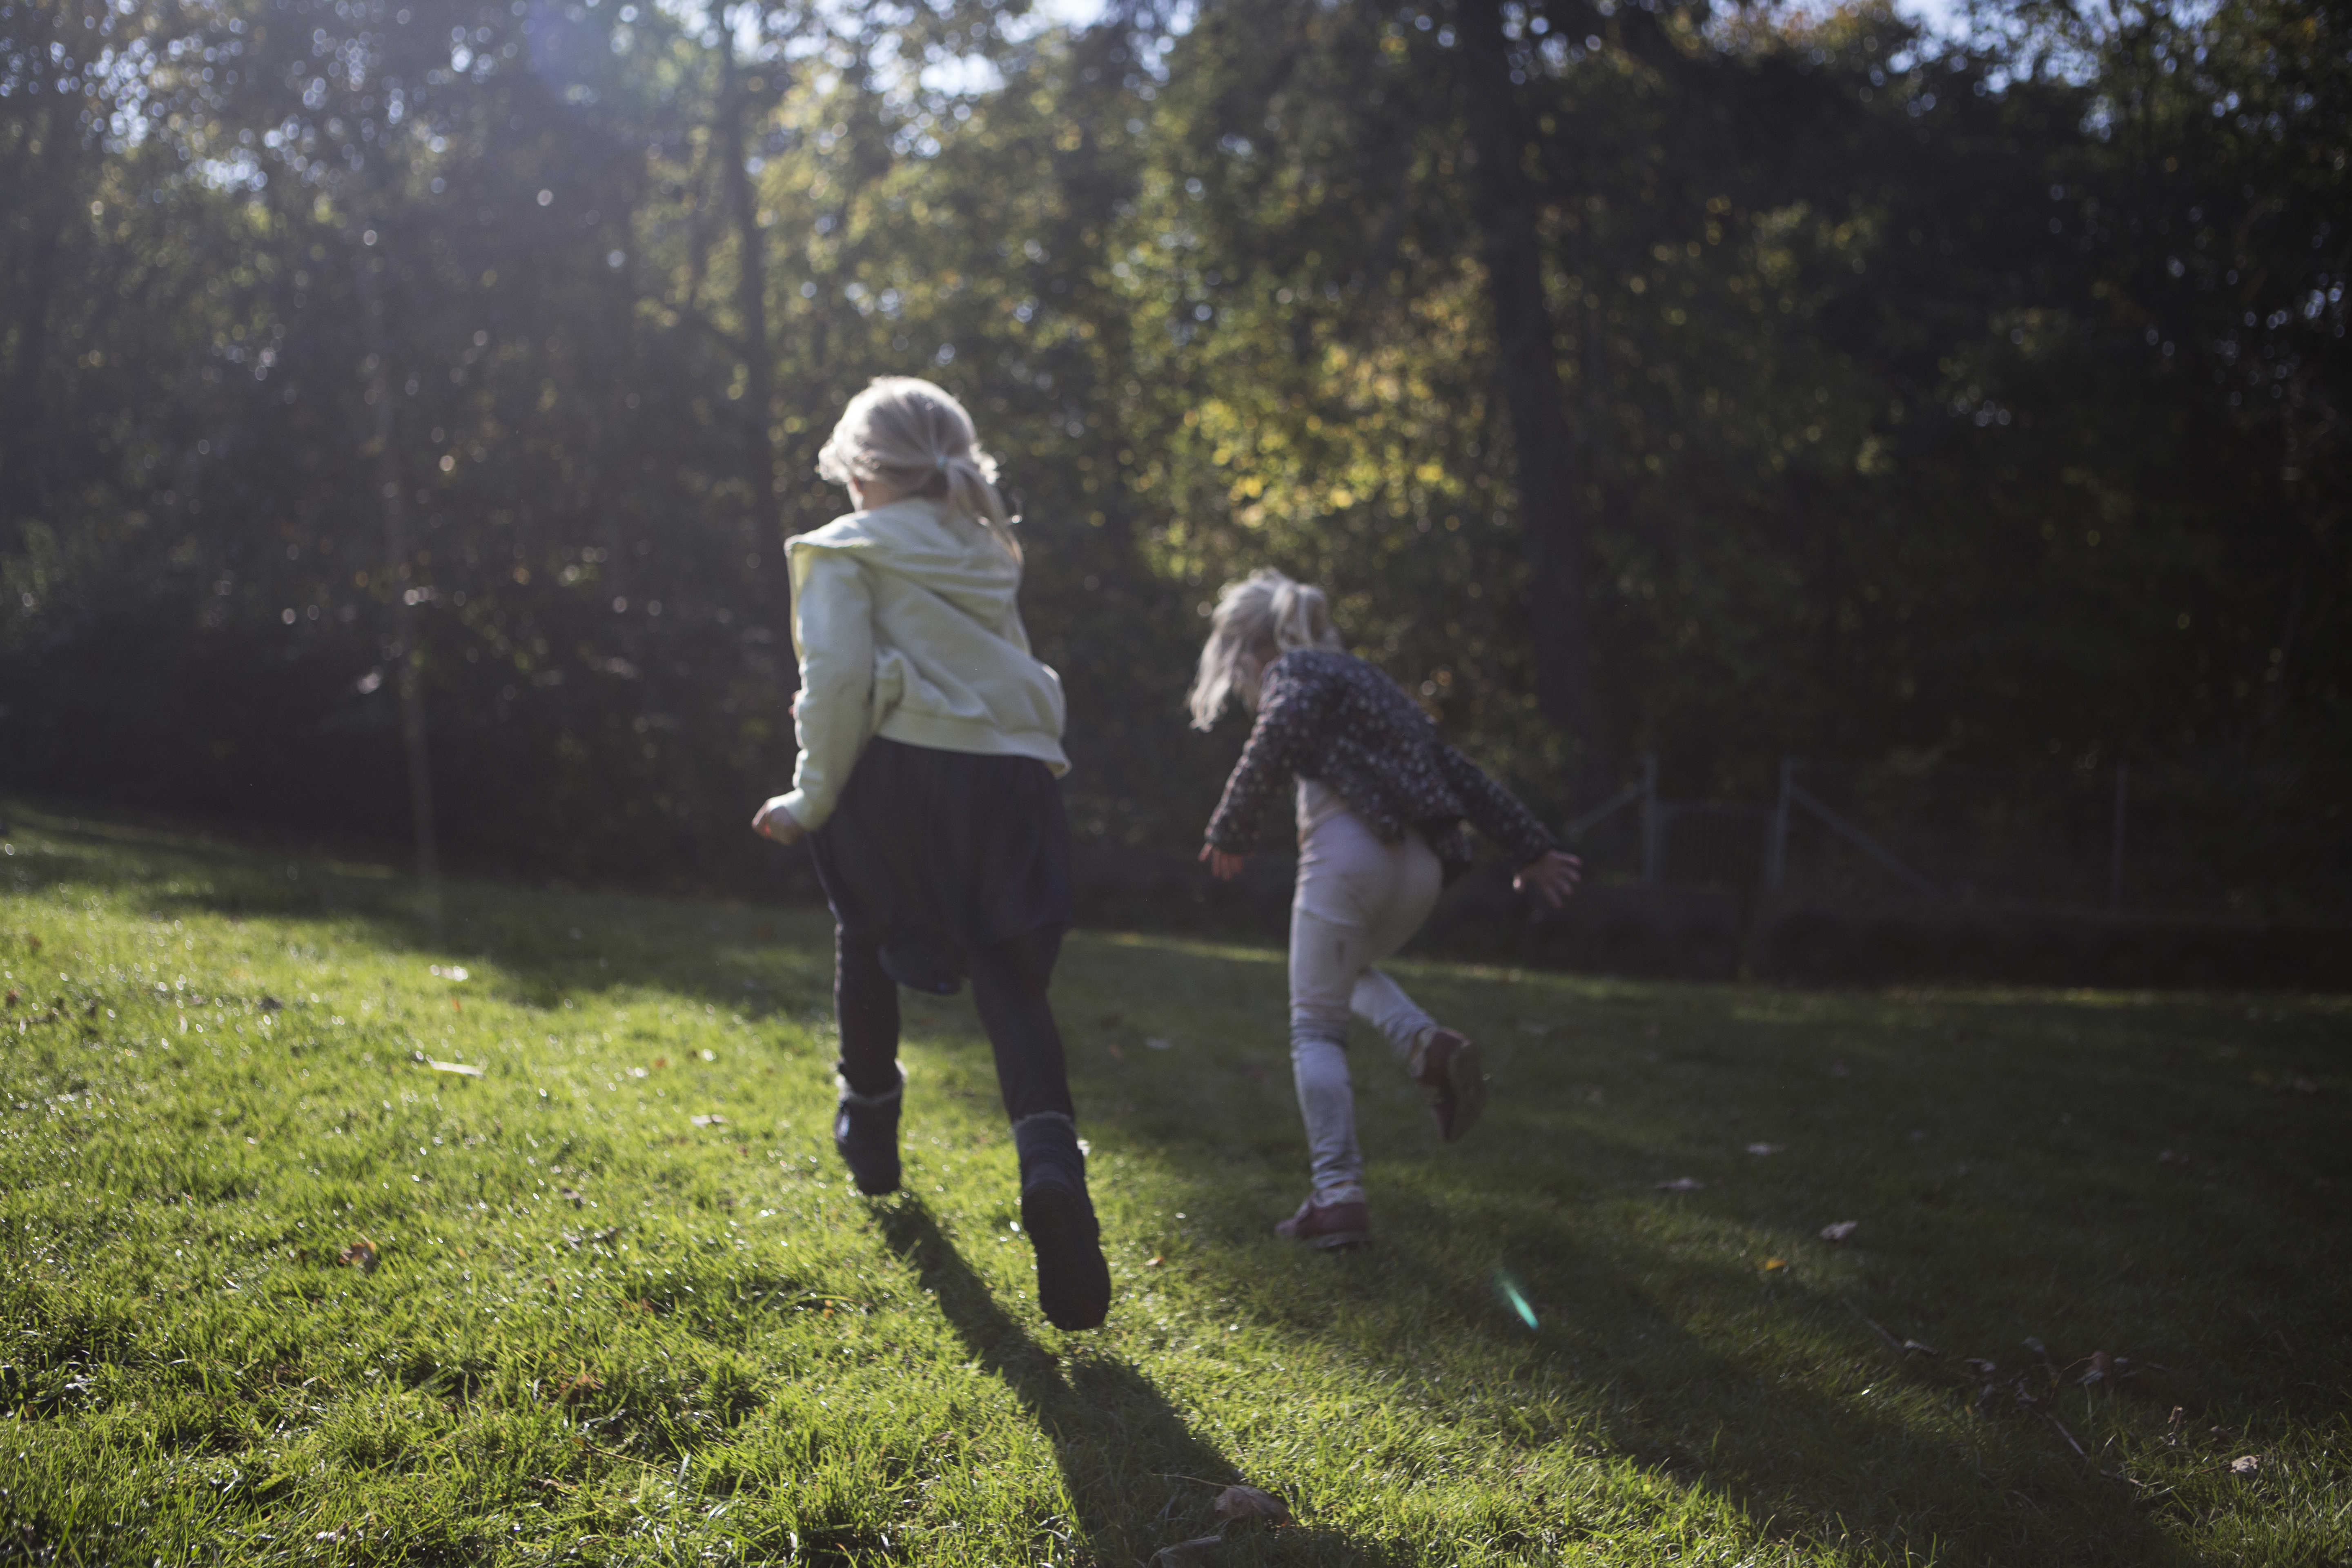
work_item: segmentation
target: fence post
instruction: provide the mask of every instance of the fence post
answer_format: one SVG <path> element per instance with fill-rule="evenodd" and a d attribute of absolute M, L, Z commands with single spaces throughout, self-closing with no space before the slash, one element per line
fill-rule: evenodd
<path fill-rule="evenodd" d="M 2116 764 L 2112 830 L 2109 904 L 2111 911 L 2121 911 L 2123 899 L 2124 859 L 2126 847 L 2128 791 L 2128 762 L 2120 759 Z"/>
<path fill-rule="evenodd" d="M 1764 881 L 1768 891 L 1779 892 L 1784 881 L 1791 802 L 1790 796 L 1796 766 L 1796 758 L 1785 755 L 1780 761 L 1779 791 L 1766 842 Z"/>
<path fill-rule="evenodd" d="M 1646 885 L 1654 885 L 1660 879 L 1660 840 L 1662 825 L 1656 799 L 1657 760 L 1654 753 L 1645 753 L 1642 759 L 1640 806 L 1642 849 L 1642 880 Z"/>

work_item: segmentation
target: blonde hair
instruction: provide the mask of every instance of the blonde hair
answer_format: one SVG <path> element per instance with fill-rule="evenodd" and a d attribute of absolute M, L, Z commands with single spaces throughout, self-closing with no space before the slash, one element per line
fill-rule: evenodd
<path fill-rule="evenodd" d="M 1331 618 L 1327 597 L 1320 588 L 1297 582 L 1273 568 L 1261 568 L 1246 578 L 1226 584 L 1221 590 L 1187 701 L 1194 728 L 1211 729 L 1232 697 L 1238 695 L 1246 707 L 1256 708 L 1265 662 L 1260 651 L 1270 643 L 1280 654 L 1305 648 L 1340 649 L 1343 646 Z"/>
<path fill-rule="evenodd" d="M 878 480 L 901 493 L 947 500 L 953 514 L 976 521 L 1018 563 L 1023 552 L 1012 531 L 1014 521 L 996 487 L 998 465 L 979 445 L 971 418 L 958 399 L 934 383 L 913 377 L 882 375 L 852 398 L 818 457 L 818 472 L 826 481 L 841 484 Z"/>

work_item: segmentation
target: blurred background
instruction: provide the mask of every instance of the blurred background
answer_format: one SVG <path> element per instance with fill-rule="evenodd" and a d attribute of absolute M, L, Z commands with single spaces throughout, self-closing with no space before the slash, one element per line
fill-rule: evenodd
<path fill-rule="evenodd" d="M 791 774 L 793 672 L 781 539 L 846 510 L 814 458 L 845 398 L 877 373 L 928 374 L 967 400 L 1026 521 L 1028 624 L 1071 693 L 1072 803 L 1091 919 L 1279 921 L 1279 865 L 1225 909 L 1189 861 L 1242 731 L 1187 731 L 1179 701 L 1216 585 L 1264 563 L 1328 584 L 1347 636 L 1593 858 L 1596 895 L 1551 933 L 1522 928 L 1488 879 L 1462 891 L 1437 941 L 1621 967 L 1843 975 L 1951 966 L 2047 977 L 2325 979 L 2352 913 L 2344 275 L 2352 265 L 2352 16 L 2311 0 L 1803 9 L 1643 0 L 670 5 L 653 0 L 0 0 L 0 790 L 364 844 L 469 870 L 758 896 L 805 887 L 744 825 Z"/>

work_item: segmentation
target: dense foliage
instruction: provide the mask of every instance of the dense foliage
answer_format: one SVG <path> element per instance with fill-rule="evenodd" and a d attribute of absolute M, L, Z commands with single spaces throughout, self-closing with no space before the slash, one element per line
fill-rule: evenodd
<path fill-rule="evenodd" d="M 791 662 L 780 538 L 842 510 L 813 458 L 842 401 L 874 373 L 928 373 L 970 399 L 1028 519 L 1031 626 L 1073 691 L 1074 806 L 1091 837 L 1181 848 L 1197 830 L 1232 745 L 1187 734 L 1177 705 L 1207 593 L 1265 561 L 1330 583 L 1350 637 L 1552 811 L 1613 787 L 1632 753 L 1656 750 L 1687 780 L 1754 784 L 1774 756 L 2342 760 L 2347 751 L 2345 307 L 2352 29 L 2314 0 L 1985 10 L 1958 44 L 1865 5 L 1818 16 L 1603 0 L 1112 7 L 1076 29 L 981 0 L 670 8 L 635 0 L 0 0 L 0 783 L 397 834 L 408 821 L 398 699 L 422 713 L 443 834 L 469 854 L 578 872 L 727 880 L 758 866 L 741 823 L 789 774 Z"/>

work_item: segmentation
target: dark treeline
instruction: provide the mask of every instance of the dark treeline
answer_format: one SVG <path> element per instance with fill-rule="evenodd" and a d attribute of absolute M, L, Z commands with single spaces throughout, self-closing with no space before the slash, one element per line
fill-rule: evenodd
<path fill-rule="evenodd" d="M 633 0 L 0 0 L 0 784 L 391 837 L 409 830 L 401 700 L 420 715 L 444 841 L 464 857 L 547 871 L 741 884 L 763 863 L 743 824 L 790 773 L 793 672 L 781 538 L 842 510 L 814 455 L 845 398 L 877 372 L 928 374 L 968 399 L 1027 520 L 1030 625 L 1073 695 L 1071 802 L 1086 836 L 1179 850 L 1192 843 L 1235 740 L 1188 734 L 1178 706 L 1209 591 L 1266 561 L 1332 585 L 1348 635 L 1554 815 L 1615 786 L 1634 753 L 1656 751 L 1686 788 L 1759 789 L 1775 754 L 2094 765 L 2115 759 L 2347 760 L 2346 323 L 2352 25 L 2316 0 L 1985 10 L 1961 46 L 1867 5 L 1821 15 L 1646 1 L 1115 5 L 1075 30 L 984 0 L 675 8 Z"/>

